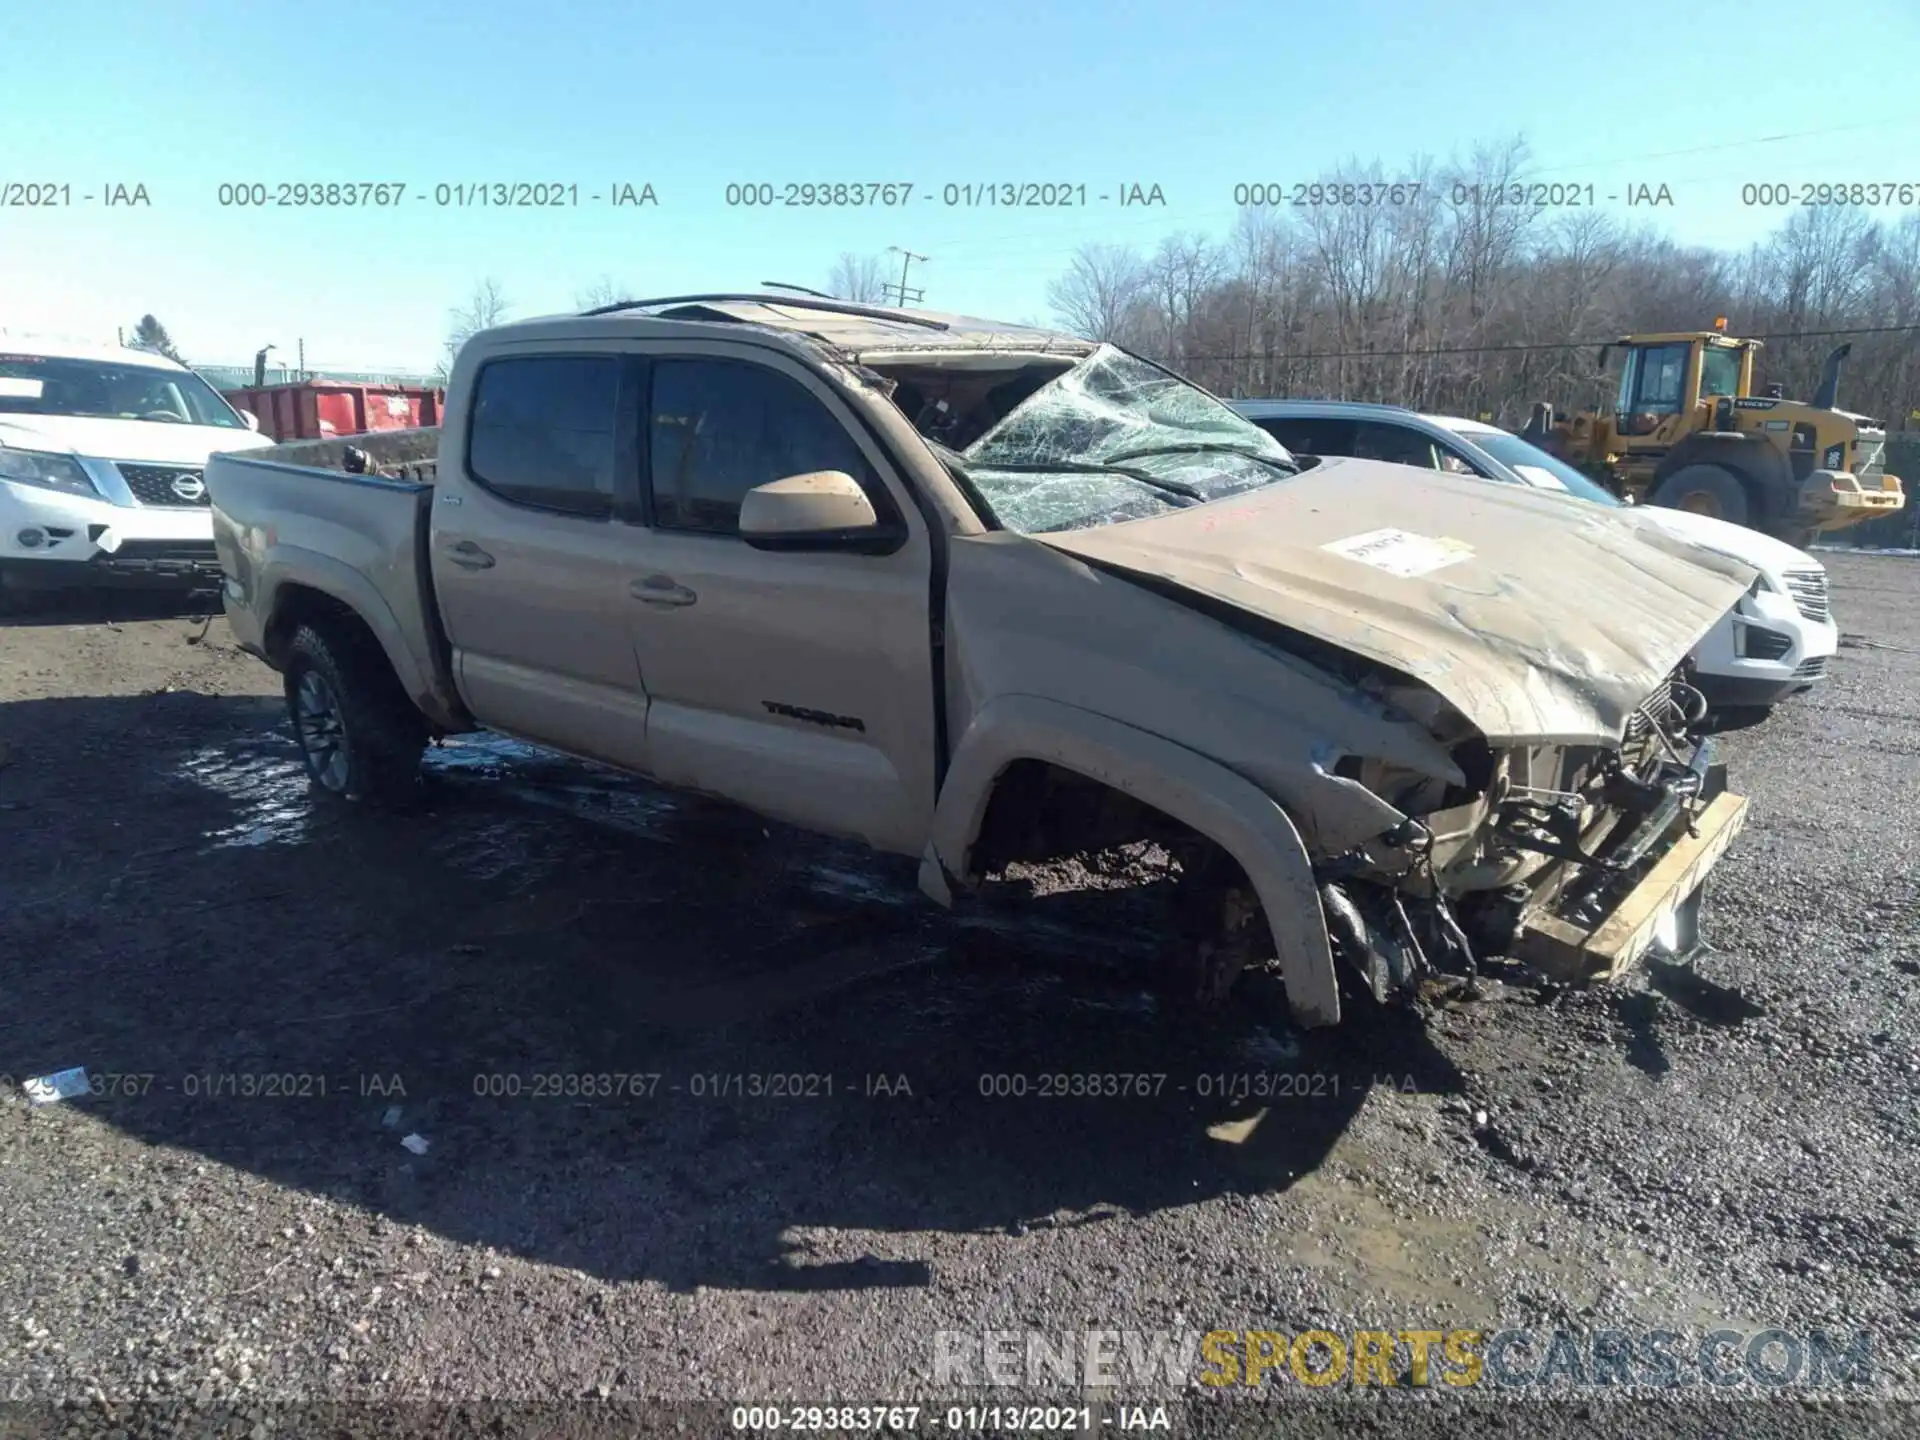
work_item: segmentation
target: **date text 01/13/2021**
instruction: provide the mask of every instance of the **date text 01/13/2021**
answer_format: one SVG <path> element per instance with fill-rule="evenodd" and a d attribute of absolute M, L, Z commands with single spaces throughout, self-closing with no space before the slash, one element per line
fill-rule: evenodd
<path fill-rule="evenodd" d="M 1158 183 L 1127 181 L 1101 186 L 1079 181 L 979 181 L 931 186 L 905 181 L 861 181 L 775 182 L 736 182 L 725 185 L 722 202 L 729 208 L 901 208 L 917 203 L 956 208 L 1082 208 L 1100 204 L 1122 208 L 1167 207 L 1165 189 Z"/>
<path fill-rule="evenodd" d="M 661 200 L 651 182 L 618 180 L 583 186 L 578 181 L 554 180 L 476 180 L 416 185 L 401 181 L 226 182 L 217 187 L 214 200 L 221 208 L 284 209 L 396 209 L 410 202 L 445 209 L 573 209 L 584 205 L 611 208 L 657 208 Z"/>

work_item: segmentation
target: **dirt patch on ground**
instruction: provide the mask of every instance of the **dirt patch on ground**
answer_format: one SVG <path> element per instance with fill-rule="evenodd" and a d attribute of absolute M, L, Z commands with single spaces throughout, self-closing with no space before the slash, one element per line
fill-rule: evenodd
<path fill-rule="evenodd" d="M 436 750 L 431 804 L 407 817 L 339 816 L 311 804 L 281 719 L 276 676 L 232 648 L 222 621 L 117 608 L 0 629 L 0 1073 L 17 1078 L 85 1064 L 99 1094 L 31 1109 L 9 1084 L 0 1113 L 0 1390 L 17 1398 L 831 1398 L 930 1393 L 935 1331 L 1526 1326 L 1871 1330 L 1880 1387 L 1911 1384 L 1920 1337 L 1920 1050 L 1914 750 L 1900 736 L 1920 711 L 1920 562 L 1829 556 L 1847 648 L 1828 687 L 1731 739 L 1734 785 L 1755 798 L 1754 821 L 1714 880 L 1706 961 L 1592 993 L 1493 983 L 1485 998 L 1300 1036 L 1269 995 L 1200 1025 L 1155 999 L 1153 936 L 1089 927 L 1085 899 L 1051 894 L 949 917 L 919 901 L 910 868 L 500 741 Z"/>

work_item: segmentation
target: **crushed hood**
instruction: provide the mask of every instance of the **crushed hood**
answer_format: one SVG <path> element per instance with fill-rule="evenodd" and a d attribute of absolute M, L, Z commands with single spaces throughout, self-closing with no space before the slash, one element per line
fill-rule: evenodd
<path fill-rule="evenodd" d="M 1518 486 L 1461 484 L 1452 477 L 1374 461 L 1330 457 L 1298 476 L 1233 497 L 1143 520 L 1031 537 L 1106 568 L 1147 577 L 1211 598 L 1416 678 L 1449 701 L 1492 742 L 1615 744 L 1631 714 L 1735 602 L 1754 577 L 1753 569 L 1604 506 L 1579 506 Z"/>

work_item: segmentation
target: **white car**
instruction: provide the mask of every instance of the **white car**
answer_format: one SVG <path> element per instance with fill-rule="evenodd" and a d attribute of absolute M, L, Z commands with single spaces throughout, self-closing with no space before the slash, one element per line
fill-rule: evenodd
<path fill-rule="evenodd" d="M 1634 506 L 1639 521 L 1752 566 L 1759 574 L 1750 590 L 1694 650 L 1695 683 L 1717 709 L 1766 708 L 1819 682 L 1838 647 L 1839 632 L 1830 614 L 1827 573 L 1815 557 L 1757 531 L 1706 516 L 1654 506 Z M 1565 492 L 1581 500 L 1622 508 L 1626 503 L 1571 466 L 1513 434 L 1486 423 L 1458 417 L 1425 415 L 1398 407 L 1350 402 L 1294 400 L 1232 401 L 1233 408 L 1298 454 L 1358 456 Z"/>
<path fill-rule="evenodd" d="M 211 453 L 271 446 L 251 415 L 234 409 L 194 371 L 156 354 L 110 346 L 70 345 L 0 335 L 0 603 L 22 591 L 112 584 L 218 587 L 220 573 L 213 547 L 211 513 L 201 472 Z"/>

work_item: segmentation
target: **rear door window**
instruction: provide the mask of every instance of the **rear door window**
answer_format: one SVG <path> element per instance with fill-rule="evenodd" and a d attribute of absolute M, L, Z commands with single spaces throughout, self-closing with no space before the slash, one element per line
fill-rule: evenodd
<path fill-rule="evenodd" d="M 467 443 L 467 469 L 478 485 L 511 503 L 603 519 L 613 512 L 616 477 L 616 422 L 621 363 L 612 356 L 530 356 L 489 361 L 478 375 Z"/>

